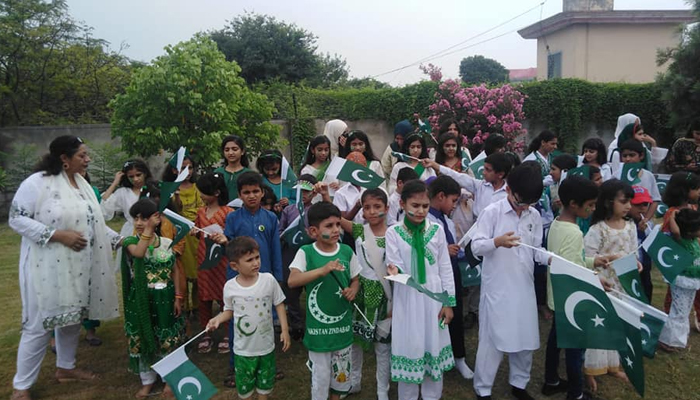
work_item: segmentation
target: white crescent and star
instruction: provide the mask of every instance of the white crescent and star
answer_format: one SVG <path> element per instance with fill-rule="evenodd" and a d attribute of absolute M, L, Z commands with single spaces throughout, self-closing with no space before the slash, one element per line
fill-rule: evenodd
<path fill-rule="evenodd" d="M 657 256 L 657 260 L 659 264 L 665 268 L 669 268 L 672 266 L 664 261 L 664 255 L 666 251 L 671 251 L 671 248 L 667 246 L 663 246 L 659 251 Z"/>
<path fill-rule="evenodd" d="M 293 236 L 292 240 L 292 244 L 295 245 L 299 244 L 300 242 L 302 232 L 301 231 L 297 231 Z"/>
<path fill-rule="evenodd" d="M 629 339 L 630 338 L 626 338 L 627 345 L 631 351 L 634 357 L 635 356 L 636 358 L 636 353 L 632 344 Z"/>
<path fill-rule="evenodd" d="M 591 301 L 595 303 L 607 312 L 604 306 L 594 297 L 590 294 L 582 291 L 576 291 L 567 298 L 565 302 L 565 314 L 568 321 L 572 326 L 581 331 L 583 330 L 578 326 L 575 320 L 574 315 L 575 308 L 580 302 L 585 301 Z M 603 325 L 602 322 L 603 319 L 599 319 L 600 325 Z M 594 320 L 596 323 L 596 327 L 599 324 Z M 596 315 L 597 319 L 599 317 Z"/>
<path fill-rule="evenodd" d="M 360 173 L 365 173 L 365 176 L 368 176 L 367 175 L 366 171 L 362 170 L 356 170 L 352 172 L 351 175 L 356 181 L 363 183 L 368 183 L 372 180 L 370 179 L 362 179 L 359 177 Z"/>
<path fill-rule="evenodd" d="M 646 324 L 642 323 L 641 322 L 640 330 L 645 331 L 649 337 L 651 337 L 651 333 L 649 328 Z"/>
<path fill-rule="evenodd" d="M 191 376 L 190 376 L 183 378 L 178 382 L 177 389 L 179 393 L 182 393 L 182 387 L 186 385 L 186 384 L 190 384 L 194 385 L 197 389 L 197 394 L 201 394 L 201 383 L 195 378 Z"/>
<path fill-rule="evenodd" d="M 209 259 L 213 259 L 214 257 L 215 250 L 221 247 L 221 245 L 214 243 L 210 249 L 209 258 Z"/>
<path fill-rule="evenodd" d="M 637 279 L 633 279 L 631 285 L 631 289 L 634 295 L 638 298 L 642 297 L 637 287 L 639 282 L 638 281 Z"/>
<path fill-rule="evenodd" d="M 313 317 L 318 321 L 325 324 L 334 324 L 340 321 L 344 318 L 347 313 L 347 310 L 340 315 L 336 316 L 329 315 L 322 311 L 319 306 L 317 300 L 318 292 L 323 284 L 323 281 L 316 286 L 312 290 L 309 295 L 308 299 L 309 303 L 309 309 Z"/>
<path fill-rule="evenodd" d="M 630 168 L 627 173 L 627 178 L 629 182 L 633 182 L 635 179 L 635 177 L 633 177 L 632 178 L 631 173 L 635 171 L 635 168 Z"/>

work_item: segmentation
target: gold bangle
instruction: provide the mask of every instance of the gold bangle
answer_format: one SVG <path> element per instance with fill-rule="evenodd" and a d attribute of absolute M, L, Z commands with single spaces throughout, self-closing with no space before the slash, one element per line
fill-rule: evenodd
<path fill-rule="evenodd" d="M 154 236 L 140 235 L 139 238 L 143 240 L 151 240 L 153 237 Z"/>

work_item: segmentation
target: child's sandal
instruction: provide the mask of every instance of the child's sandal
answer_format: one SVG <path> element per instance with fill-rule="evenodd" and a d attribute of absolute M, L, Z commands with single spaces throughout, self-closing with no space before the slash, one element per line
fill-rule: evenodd
<path fill-rule="evenodd" d="M 211 352 L 213 345 L 213 340 L 209 337 L 204 337 L 198 344 L 197 349 L 198 353 L 202 354 L 206 354 Z"/>
<path fill-rule="evenodd" d="M 230 352 L 229 345 L 229 339 L 225 337 L 222 341 L 218 343 L 217 348 L 217 352 L 220 354 L 226 354 Z"/>
<path fill-rule="evenodd" d="M 235 372 L 231 371 L 225 378 L 223 383 L 225 387 L 231 388 L 235 388 L 236 386 Z"/>

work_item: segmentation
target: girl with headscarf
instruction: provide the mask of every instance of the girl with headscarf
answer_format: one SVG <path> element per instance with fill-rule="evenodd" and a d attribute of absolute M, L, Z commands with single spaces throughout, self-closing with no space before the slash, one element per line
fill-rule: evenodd
<path fill-rule="evenodd" d="M 345 142 L 345 138 L 341 138 L 347 129 L 347 124 L 341 120 L 337 119 L 328 121 L 325 125 L 323 135 L 327 137 L 330 141 L 331 147 L 331 156 L 334 157 L 338 155 L 339 149 L 340 146 L 344 146 Z M 342 139 L 343 143 L 339 143 Z"/>

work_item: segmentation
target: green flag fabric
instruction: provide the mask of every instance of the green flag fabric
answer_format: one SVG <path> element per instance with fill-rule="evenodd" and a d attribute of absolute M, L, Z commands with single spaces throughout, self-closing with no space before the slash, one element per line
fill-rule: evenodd
<path fill-rule="evenodd" d="M 199 267 L 200 270 L 207 270 L 216 267 L 224 255 L 224 247 L 216 243 L 208 237 L 204 238 L 206 248 L 205 253 L 205 258 Z"/>
<path fill-rule="evenodd" d="M 618 350 L 624 345 L 624 339 L 621 322 L 599 279 L 593 272 L 559 257 L 553 257 L 550 267 L 550 274 L 553 291 L 553 298 L 555 307 L 558 348 L 572 348 L 583 349 L 588 348 Z"/>
<path fill-rule="evenodd" d="M 640 183 L 639 172 L 644 168 L 645 164 L 643 163 L 624 163 L 621 174 L 621 180 L 631 185 L 635 185 Z"/>
<path fill-rule="evenodd" d="M 643 241 L 642 246 L 645 250 L 666 280 L 672 284 L 680 273 L 693 263 L 694 259 L 683 247 L 668 236 L 660 232 L 660 226 L 657 225 L 648 237 Z"/>
<path fill-rule="evenodd" d="M 297 180 L 297 177 L 289 163 L 283 155 L 281 165 L 281 171 L 280 171 L 282 182 L 281 184 L 288 187 L 291 187 L 295 185 Z"/>
<path fill-rule="evenodd" d="M 641 342 L 644 355 L 649 358 L 654 358 L 658 343 L 659 336 L 668 317 L 664 312 L 641 302 L 623 293 L 617 293 L 627 304 L 632 306 L 643 313 L 640 326 L 641 336 Z"/>
<path fill-rule="evenodd" d="M 461 153 L 461 168 L 462 172 L 466 172 L 466 171 L 469 167 L 469 166 L 472 161 L 472 159 L 468 149 L 466 148 L 462 148 Z"/>
<path fill-rule="evenodd" d="M 326 174 L 330 176 L 335 177 L 339 180 L 352 183 L 352 184 L 369 189 L 372 189 L 380 186 L 384 181 L 384 179 L 376 173 L 370 169 L 353 162 L 349 162 L 340 157 L 335 157 L 327 169 Z"/>
<path fill-rule="evenodd" d="M 483 179 L 483 172 L 484 164 L 486 157 L 485 152 L 481 152 L 471 163 L 468 168 L 473 172 L 476 179 Z"/>
<path fill-rule="evenodd" d="M 636 254 L 631 254 L 613 261 L 613 267 L 623 288 L 627 294 L 649 305 L 649 300 L 642 289 L 641 282 L 641 278 L 637 266 L 637 261 Z"/>
<path fill-rule="evenodd" d="M 403 153 L 395 151 L 392 151 L 391 153 L 393 157 L 397 158 L 398 161 L 407 163 L 414 159 L 411 157 Z"/>
<path fill-rule="evenodd" d="M 670 179 L 671 175 L 665 174 L 655 174 L 657 185 L 658 190 L 660 195 L 663 196 L 667 185 Z M 669 207 L 663 203 L 659 203 L 655 215 L 658 218 L 662 218 L 665 214 Z"/>
<path fill-rule="evenodd" d="M 459 262 L 459 266 L 461 274 L 462 286 L 463 287 L 479 286 L 481 283 L 481 264 L 471 267 L 469 262 L 465 260 Z"/>
<path fill-rule="evenodd" d="M 190 361 L 185 352 L 185 347 L 183 345 L 151 367 L 168 383 L 177 400 L 207 400 L 217 393 L 217 389 L 201 370 Z"/>
<path fill-rule="evenodd" d="M 640 396 L 644 396 L 645 384 L 642 341 L 641 330 L 641 322 L 640 317 L 642 313 L 619 299 L 610 296 L 616 311 L 622 322 L 625 339 L 625 346 L 618 350 L 621 363 L 629 380 Z"/>
<path fill-rule="evenodd" d="M 175 245 L 187 235 L 194 226 L 194 222 L 191 221 L 184 217 L 179 215 L 168 209 L 164 209 L 164 214 L 168 219 L 174 226 L 176 230 L 176 234 L 171 243 L 170 248 L 171 248 Z"/>
<path fill-rule="evenodd" d="M 419 162 L 414 168 L 414 170 L 418 176 L 420 178 L 423 174 L 425 172 L 425 168 L 422 163 Z"/>
<path fill-rule="evenodd" d="M 410 287 L 426 295 L 432 299 L 444 305 L 444 306 L 453 307 L 454 305 L 454 299 L 452 299 L 446 291 L 439 293 L 433 292 L 427 289 L 422 285 L 418 284 L 410 275 L 406 274 L 399 274 L 395 275 L 390 275 L 385 277 L 385 279 L 400 283 Z"/>
<path fill-rule="evenodd" d="M 590 166 L 585 164 L 578 167 L 566 171 L 566 175 L 562 177 L 562 181 L 563 180 L 567 177 L 574 176 L 581 176 L 585 178 L 590 180 L 591 178 L 591 173 Z"/>
<path fill-rule="evenodd" d="M 303 202 L 301 199 L 301 190 L 305 187 L 304 183 L 298 183 L 296 187 L 297 191 L 297 203 L 296 203 L 299 214 L 299 216 L 291 222 L 289 226 L 282 232 L 281 237 L 287 244 L 289 246 L 294 249 L 298 249 L 303 245 L 312 243 L 313 239 L 308 236 L 304 222 L 305 218 L 305 208 Z"/>

